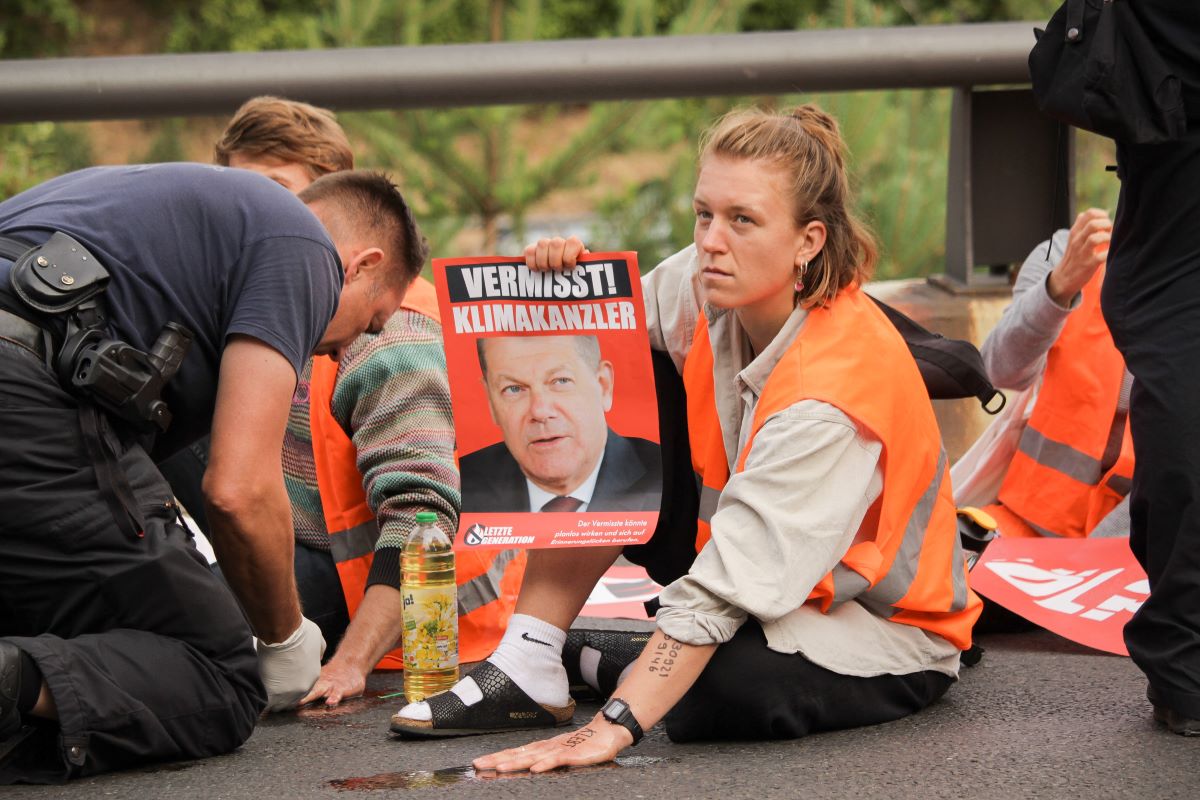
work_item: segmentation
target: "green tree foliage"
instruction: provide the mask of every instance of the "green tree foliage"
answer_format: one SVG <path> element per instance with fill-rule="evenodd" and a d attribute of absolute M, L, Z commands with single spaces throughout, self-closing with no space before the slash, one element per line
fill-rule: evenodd
<path fill-rule="evenodd" d="M 182 134 L 186 126 L 185 120 L 178 118 L 174 118 L 162 122 L 150 146 L 141 160 L 146 163 L 153 163 L 176 162 L 187 160 L 182 143 Z"/>
<path fill-rule="evenodd" d="M 90 166 L 93 162 L 93 155 L 89 140 L 78 125 L 65 125 L 50 123 L 31 124 L 0 127 L 0 200 L 62 173 Z"/>
<path fill-rule="evenodd" d="M 448 253 L 452 239 L 467 226 L 479 226 L 491 247 L 504 229 L 521 239 L 531 208 L 552 192 L 595 185 L 597 160 L 613 152 L 657 153 L 662 167 L 630 185 L 611 185 L 597 207 L 596 246 L 638 248 L 646 267 L 691 239 L 696 140 L 707 125 L 732 106 L 757 103 L 782 107 L 815 99 L 839 119 L 849 146 L 860 211 L 877 230 L 884 248 L 880 277 L 921 274 L 942 269 L 949 97 L 946 91 L 889 91 L 815 96 L 720 98 L 594 104 L 589 107 L 550 105 L 341 114 L 365 166 L 387 167 L 401 179 L 439 253 Z M 565 0 L 121 0 L 121 13 L 139 8 L 145 19 L 129 26 L 145 33 L 146 52 L 218 51 L 615 37 L 964 22 L 1001 19 L 1045 19 L 1057 3 L 1049 0 Z M 87 42 L 92 19 L 114 10 L 103 0 L 83 4 L 62 0 L 0 0 L 0 57 L 36 57 L 70 54 Z M 59 172 L 88 164 L 91 156 L 82 127 L 46 124 L 0 127 L 0 192 L 10 194 Z M 1101 167 L 1111 159 L 1111 145 L 1087 138 L 1081 140 L 1078 185 L 1081 203 L 1112 205 L 1114 180 Z M 164 121 L 142 159 L 161 160 L 183 158 L 184 121 Z"/>
<path fill-rule="evenodd" d="M 697 144 L 701 132 L 724 111 L 740 104 L 784 108 L 806 102 L 816 102 L 838 120 L 850 154 L 850 165 L 859 214 L 872 226 L 880 240 L 882 255 L 877 272 L 879 278 L 904 277 L 942 271 L 944 258 L 945 198 L 948 144 L 949 93 L 944 91 L 877 91 L 759 98 L 721 98 L 657 103 L 640 135 L 658 137 L 642 141 L 641 145 L 665 149 L 684 141 L 686 146 L 674 148 L 668 173 L 628 187 L 604 201 L 598 210 L 601 217 L 593 232 L 601 247 L 630 247 L 639 250 L 641 265 L 648 267 L 692 240 L 693 215 L 690 200 L 695 178 Z M 826 6 L 823 17 L 807 19 L 810 26 L 833 27 L 841 25 L 884 26 L 898 23 L 902 10 L 859 0 L 849 0 Z M 807 14 L 806 3 L 796 3 L 793 12 Z"/>
<path fill-rule="evenodd" d="M 436 238 L 454 233 L 468 220 L 476 220 L 482 229 L 485 250 L 495 248 L 504 223 L 523 241 L 528 208 L 553 191 L 580 185 L 589 179 L 589 168 L 596 157 L 641 140 L 645 103 L 605 103 L 593 105 L 582 128 L 565 134 L 568 109 L 553 104 L 534 107 L 509 106 L 344 116 L 349 131 L 368 142 L 375 161 L 402 166 L 402 179 L 423 200 L 422 219 L 437 218 L 440 211 L 457 219 L 457 224 L 441 224 L 431 236 L 435 254 L 443 252 L 448 240 Z M 471 40 L 524 40 L 538 38 L 547 18 L 555 19 L 554 33 L 566 36 L 583 32 L 583 6 L 558 0 L 476 0 Z M 694 33 L 736 29 L 737 16 L 749 0 L 680 0 L 678 13 L 667 22 L 670 33 Z M 464 25 L 461 3 L 414 0 L 404 4 L 406 45 L 427 44 L 426 36 Z M 607 17 L 615 27 L 602 32 L 593 18 L 592 33 L 628 36 L 659 32 L 661 4 L 647 0 L 629 0 Z M 566 14 L 547 15 L 544 9 L 565 7 Z"/>
<path fill-rule="evenodd" d="M 219 51 L 254 51 L 278 49 L 305 49 L 325 45 L 319 30 L 320 16 L 330 4 L 327 0 L 203 0 L 203 2 L 185 2 L 163 3 L 171 9 L 173 24 L 166 44 L 168 51 L 176 52 Z"/>
<path fill-rule="evenodd" d="M 71 39 L 84 30 L 84 17 L 70 0 L 0 0 L 0 58 L 23 58 L 54 55 L 61 53 Z"/>

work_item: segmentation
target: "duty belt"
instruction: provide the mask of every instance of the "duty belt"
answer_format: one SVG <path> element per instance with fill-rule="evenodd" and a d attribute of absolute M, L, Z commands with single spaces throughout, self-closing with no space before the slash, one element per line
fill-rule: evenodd
<path fill-rule="evenodd" d="M 17 315 L 0 308 L 0 339 L 19 346 L 29 351 L 43 361 L 47 361 L 47 354 L 50 349 L 46 333 L 40 327 Z M 25 242 L 9 237 L 0 235 L 0 257 L 13 262 L 30 247 Z"/>
<path fill-rule="evenodd" d="M 46 361 L 48 351 L 47 340 L 48 335 L 46 331 L 34 324 L 13 313 L 0 309 L 0 339 L 24 348 L 41 360 Z"/>

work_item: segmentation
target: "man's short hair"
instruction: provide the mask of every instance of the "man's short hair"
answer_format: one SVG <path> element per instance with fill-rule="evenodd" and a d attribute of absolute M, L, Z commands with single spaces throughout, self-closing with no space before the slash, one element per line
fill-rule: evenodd
<path fill-rule="evenodd" d="M 599 371 L 601 359 L 601 352 L 598 337 L 591 335 L 569 335 L 583 361 L 593 368 Z M 503 338 L 501 337 L 477 337 L 476 342 L 477 355 L 482 375 L 486 378 L 487 370 L 485 351 L 485 342 L 490 338 Z"/>
<path fill-rule="evenodd" d="M 347 224 L 362 232 L 382 237 L 382 243 L 389 254 L 387 282 L 394 287 L 404 287 L 421 272 L 429 253 L 429 244 L 421 233 L 409 207 L 395 183 L 384 173 L 365 170 L 338 171 L 320 178 L 298 193 L 299 200 L 307 204 L 322 202 L 336 208 Z"/>
<path fill-rule="evenodd" d="M 228 166 L 232 156 L 238 154 L 250 157 L 267 156 L 306 167 L 312 179 L 338 171 L 354 169 L 354 159 L 347 137 L 332 112 L 306 103 L 270 96 L 258 96 L 244 103 L 234 115 L 214 148 L 214 159 L 217 164 Z"/>

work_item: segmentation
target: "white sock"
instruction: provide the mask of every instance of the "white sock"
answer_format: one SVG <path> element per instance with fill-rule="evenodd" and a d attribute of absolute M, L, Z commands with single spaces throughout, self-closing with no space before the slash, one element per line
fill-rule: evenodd
<path fill-rule="evenodd" d="M 601 657 L 601 652 L 589 646 L 583 646 L 580 652 L 580 666 L 581 674 L 585 682 L 590 688 L 599 693 L 603 691 L 599 685 L 598 670 Z M 617 686 L 623 684 L 636 662 L 636 658 L 624 668 L 619 676 Z"/>
<path fill-rule="evenodd" d="M 554 707 L 565 707 L 570 701 L 568 679 L 561 658 L 567 632 L 532 616 L 518 614 L 512 616 L 505 633 L 495 651 L 487 660 L 502 671 L 537 703 Z M 468 674 L 451 689 L 468 707 L 483 699 L 482 691 Z M 426 702 L 418 702 L 406 706 L 398 712 L 401 717 L 416 720 L 427 721 L 431 719 L 431 712 Z"/>
<path fill-rule="evenodd" d="M 601 657 L 601 651 L 586 645 L 581 648 L 580 655 L 580 671 L 585 683 L 593 690 L 597 692 L 601 691 L 599 686 L 598 669 Z"/>
<path fill-rule="evenodd" d="M 487 660 L 502 671 L 536 702 L 553 707 L 564 707 L 570 702 L 568 677 L 562 662 L 562 652 L 566 639 L 566 631 L 529 615 L 515 614 L 510 619 L 505 634 L 494 652 Z"/>

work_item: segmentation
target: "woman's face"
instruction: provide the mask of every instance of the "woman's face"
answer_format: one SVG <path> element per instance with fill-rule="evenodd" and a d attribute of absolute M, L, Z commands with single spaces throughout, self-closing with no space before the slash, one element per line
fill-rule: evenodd
<path fill-rule="evenodd" d="M 744 316 L 748 314 L 766 323 L 777 323 L 781 326 L 793 309 L 795 268 L 805 260 L 810 249 L 805 230 L 795 224 L 791 199 L 777 166 L 770 162 L 709 156 L 702 163 L 694 196 L 695 223 L 694 238 L 699 257 L 701 279 L 707 301 L 718 307 L 736 309 Z"/>

